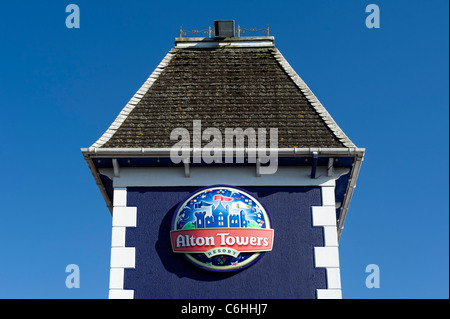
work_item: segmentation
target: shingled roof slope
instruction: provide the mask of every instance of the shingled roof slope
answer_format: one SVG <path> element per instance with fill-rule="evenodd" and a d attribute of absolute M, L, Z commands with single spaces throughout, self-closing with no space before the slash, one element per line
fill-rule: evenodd
<path fill-rule="evenodd" d="M 267 128 L 278 128 L 278 148 L 317 148 L 346 148 L 355 146 L 345 135 L 307 86 L 290 66 L 277 49 L 272 47 L 260 48 L 224 48 L 204 49 L 172 49 L 142 87 L 130 101 L 108 130 L 92 147 L 103 148 L 171 148 L 175 142 L 169 139 L 172 129 L 179 127 L 186 128 L 192 133 L 193 120 L 201 120 L 202 129 L 209 127 L 219 128 L 223 135 L 225 128 Z"/>

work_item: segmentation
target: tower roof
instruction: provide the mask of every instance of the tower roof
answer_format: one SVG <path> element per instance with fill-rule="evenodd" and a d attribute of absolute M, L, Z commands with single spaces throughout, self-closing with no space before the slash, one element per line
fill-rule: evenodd
<path fill-rule="evenodd" d="M 93 144 L 92 148 L 168 148 L 174 145 L 175 141 L 169 140 L 172 129 L 180 127 L 188 129 L 192 135 L 192 120 L 200 120 L 203 128 L 211 127 L 218 128 L 223 134 L 225 128 L 278 128 L 279 148 L 354 148 L 355 146 L 339 127 L 317 98 L 275 47 L 273 37 L 251 37 L 247 38 L 228 38 L 224 40 L 205 38 L 180 38 L 175 40 L 175 48 L 169 51 L 162 61 L 121 112 L 113 123 L 98 141 Z"/>

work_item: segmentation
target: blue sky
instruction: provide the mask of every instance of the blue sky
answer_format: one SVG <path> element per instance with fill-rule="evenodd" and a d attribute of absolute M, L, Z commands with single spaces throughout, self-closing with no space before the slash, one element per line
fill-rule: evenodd
<path fill-rule="evenodd" d="M 449 83 L 448 1 L 353 0 L 349 1 L 243 1 L 235 2 L 191 1 L 62 1 L 2 1 L 0 13 L 0 80 L 1 136 L 0 161 L 2 169 L 0 180 L 0 298 L 107 298 L 109 277 L 111 217 L 80 151 L 97 140 L 174 44 L 181 24 L 187 30 L 206 28 L 218 19 L 235 19 L 240 26 L 249 28 L 269 26 L 277 47 L 356 145 L 368 149 L 340 242 L 341 279 L 344 298 L 449 298 L 449 208 L 448 185 Z M 365 7 L 373 2 L 380 7 L 381 29 L 367 29 Z M 79 29 L 66 29 L 66 5 L 76 3 L 81 11 Z M 80 269 L 80 289 L 68 289 L 65 285 L 67 264 L 77 264 Z M 368 289 L 365 285 L 367 264 L 377 264 L 380 269 L 380 288 Z"/>

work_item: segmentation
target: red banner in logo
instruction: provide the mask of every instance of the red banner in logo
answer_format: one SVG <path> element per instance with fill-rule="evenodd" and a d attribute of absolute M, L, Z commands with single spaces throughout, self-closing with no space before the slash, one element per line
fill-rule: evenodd
<path fill-rule="evenodd" d="M 179 253 L 205 253 L 208 257 L 221 254 L 236 256 L 242 252 L 256 252 L 271 251 L 273 243 L 273 229 L 239 228 L 208 228 L 204 229 L 192 229 L 171 231 L 171 240 L 173 251 Z"/>
<path fill-rule="evenodd" d="M 227 197 L 220 195 L 215 195 L 213 199 L 214 200 L 218 200 L 226 202 L 232 201 L 233 199 L 229 197 Z"/>

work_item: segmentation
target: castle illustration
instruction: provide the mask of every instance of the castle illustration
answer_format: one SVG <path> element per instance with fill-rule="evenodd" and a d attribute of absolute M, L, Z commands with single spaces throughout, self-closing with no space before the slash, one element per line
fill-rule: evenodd
<path fill-rule="evenodd" d="M 196 219 L 195 224 L 196 228 L 218 228 L 216 227 L 224 228 L 228 227 L 235 228 L 243 228 L 247 227 L 248 220 L 247 222 L 245 211 L 241 210 L 238 214 L 230 214 L 229 206 L 224 207 L 220 201 L 216 207 L 212 206 L 211 210 L 211 214 L 207 216 L 206 211 L 196 212 L 195 215 Z"/>

